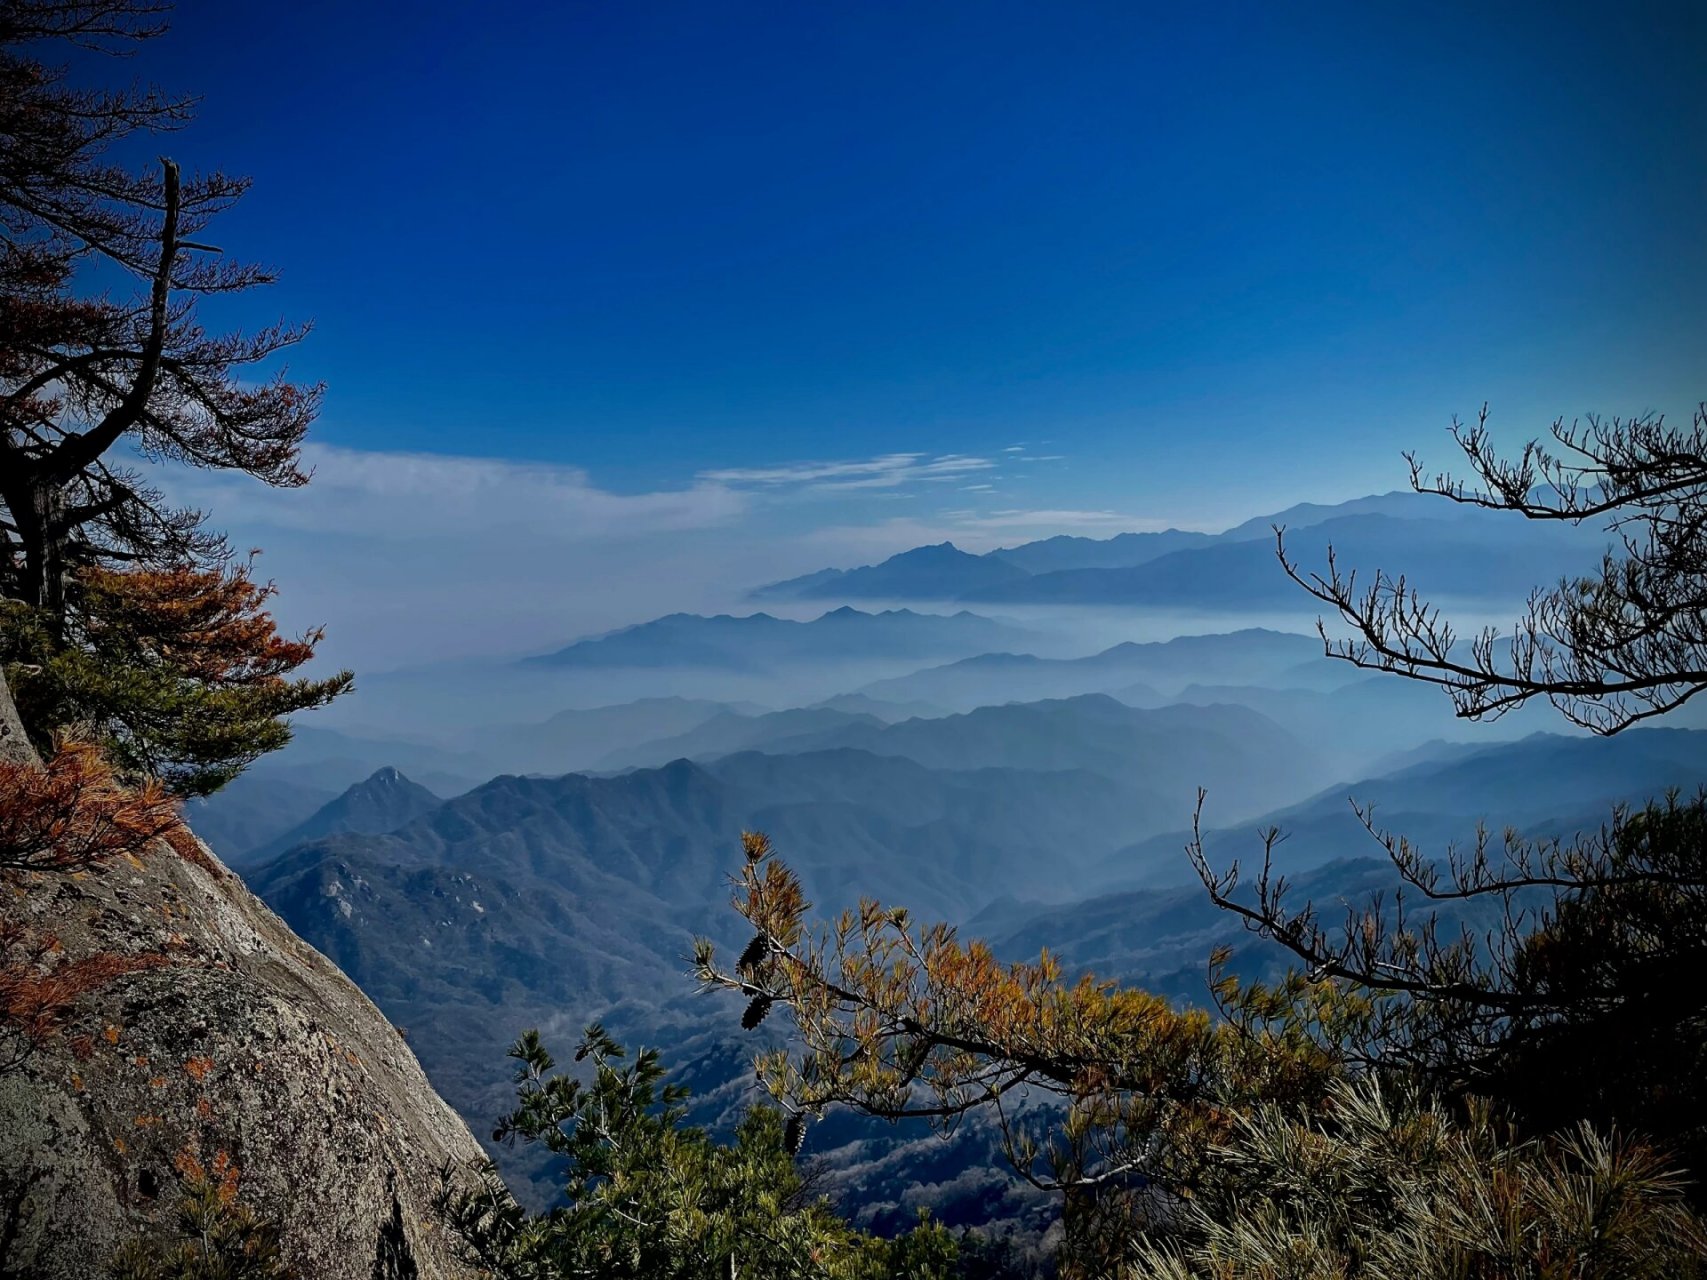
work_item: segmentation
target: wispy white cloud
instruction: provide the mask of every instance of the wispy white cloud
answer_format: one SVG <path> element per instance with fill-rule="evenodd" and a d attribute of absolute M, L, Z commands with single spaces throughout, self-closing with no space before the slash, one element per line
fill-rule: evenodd
<path fill-rule="evenodd" d="M 554 537 L 599 538 L 619 533 L 684 531 L 725 523 L 742 515 L 748 500 L 732 488 L 702 481 L 681 489 L 624 494 L 598 487 L 583 469 L 559 465 L 451 455 L 360 451 L 316 444 L 303 451 L 315 478 L 305 490 L 274 491 L 237 476 L 212 472 L 179 472 L 169 478 L 174 493 L 211 512 L 216 522 L 234 518 L 271 527 L 306 530 L 335 529 L 377 537 L 454 538 L 497 530 L 525 530 Z"/>
<path fill-rule="evenodd" d="M 361 451 L 316 445 L 305 454 L 316 475 L 304 490 L 275 491 L 241 476 L 162 467 L 159 478 L 173 498 L 206 510 L 215 526 L 229 531 L 234 547 L 264 547 L 262 571 L 280 582 L 279 615 L 288 626 L 327 625 L 327 658 L 371 671 L 457 656 L 525 652 L 678 608 L 723 607 L 756 577 L 771 574 L 765 546 L 741 556 L 730 551 L 743 538 L 753 499 L 734 487 L 698 480 L 683 488 L 626 493 L 600 486 L 581 468 L 486 458 Z"/>
<path fill-rule="evenodd" d="M 463 655 L 537 651 L 573 637 L 678 610 L 717 611 L 739 606 L 752 585 L 821 567 L 859 563 L 927 542 L 952 540 L 975 551 L 1064 531 L 1104 536 L 1147 523 L 1116 512 L 1020 508 L 1012 497 L 997 498 L 998 462 L 982 456 L 906 452 L 862 460 L 706 470 L 679 487 L 624 493 L 600 484 L 580 467 L 489 458 L 356 450 L 320 445 L 305 451 L 315 479 L 304 490 L 275 491 L 241 476 L 162 467 L 158 478 L 174 499 L 205 509 L 238 548 L 264 547 L 263 572 L 281 582 L 280 619 L 289 626 L 328 625 L 327 658 L 371 671 Z M 960 493 L 965 510 L 931 513 L 946 493 Z M 1012 509 L 986 510 L 998 500 Z"/>
<path fill-rule="evenodd" d="M 823 491 L 894 488 L 919 482 L 949 482 L 992 469 L 997 465 L 993 459 L 958 454 L 932 455 L 905 451 L 862 460 L 794 463 L 763 467 L 715 469 L 701 472 L 696 479 L 703 484 L 765 490 L 796 488 Z"/>

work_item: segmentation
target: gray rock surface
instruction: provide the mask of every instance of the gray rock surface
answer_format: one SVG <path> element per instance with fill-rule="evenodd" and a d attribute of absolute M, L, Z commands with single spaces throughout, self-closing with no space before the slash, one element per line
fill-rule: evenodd
<path fill-rule="evenodd" d="M 0 761 L 35 760 L 35 754 L 29 744 L 7 686 L 3 671 L 0 671 Z"/>
<path fill-rule="evenodd" d="M 235 1170 L 238 1199 L 280 1224 L 287 1257 L 303 1280 L 450 1280 L 474 1274 L 459 1263 L 432 1206 L 444 1170 L 459 1171 L 482 1156 L 466 1126 L 434 1091 L 401 1035 L 331 962 L 298 938 L 187 830 L 94 872 L 0 880 L 0 919 L 37 940 L 58 939 L 48 963 L 78 977 L 79 992 L 56 1033 L 20 1065 L 0 1072 L 0 1274 L 74 1280 L 101 1276 L 120 1241 L 155 1231 L 172 1218 L 186 1169 Z M 0 682 L 0 752 L 18 759 L 17 734 L 4 732 L 13 708 Z"/>

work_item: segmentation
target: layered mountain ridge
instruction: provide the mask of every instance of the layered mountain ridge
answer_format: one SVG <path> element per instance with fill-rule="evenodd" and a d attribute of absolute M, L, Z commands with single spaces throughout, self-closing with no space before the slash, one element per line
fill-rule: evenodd
<path fill-rule="evenodd" d="M 1276 566 L 1275 528 L 1286 529 L 1288 553 L 1307 570 L 1321 570 L 1331 544 L 1343 568 L 1403 570 L 1409 580 L 1440 596 L 1518 600 L 1535 585 L 1578 570 L 1610 540 L 1604 530 L 1552 528 L 1414 493 L 1396 492 L 1333 505 L 1303 504 L 1211 534 L 1171 529 L 1156 533 L 1123 533 L 1107 539 L 1059 537 L 973 555 L 947 542 L 905 551 L 877 564 L 847 570 L 827 569 L 754 589 L 753 598 L 777 600 L 928 600 L 989 604 L 1144 606 L 1229 611 L 1298 605 L 1301 593 Z"/>

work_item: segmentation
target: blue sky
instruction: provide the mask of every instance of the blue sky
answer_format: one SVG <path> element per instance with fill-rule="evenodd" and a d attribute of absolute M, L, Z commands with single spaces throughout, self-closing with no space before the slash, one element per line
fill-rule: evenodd
<path fill-rule="evenodd" d="M 282 553 L 282 580 L 333 554 L 292 541 L 363 504 L 397 523 L 368 531 L 407 546 L 411 518 L 494 512 L 526 529 L 570 529 L 561 552 L 674 583 L 704 583 L 710 555 L 727 581 L 871 557 L 941 535 L 979 548 L 1041 534 L 1177 524 L 1217 527 L 1266 509 L 1399 486 L 1404 447 L 1446 461 L 1445 424 L 1486 401 L 1514 437 L 1563 414 L 1687 410 L 1706 394 L 1707 102 L 1699 91 L 1707 12 L 1701 5 L 597 4 L 234 4 L 184 0 L 171 32 L 125 70 L 203 95 L 200 121 L 168 147 L 181 162 L 252 173 L 255 191 L 218 229 L 221 244 L 279 266 L 282 284 L 221 314 L 244 322 L 312 316 L 318 326 L 292 367 L 330 387 L 317 437 L 323 493 L 289 512 L 244 490 L 197 481 L 222 517 Z M 653 601 L 625 597 L 539 626 L 610 622 Z M 562 581 L 579 600 L 600 581 L 591 569 Z M 336 614 L 347 606 L 310 586 L 307 604 Z"/>

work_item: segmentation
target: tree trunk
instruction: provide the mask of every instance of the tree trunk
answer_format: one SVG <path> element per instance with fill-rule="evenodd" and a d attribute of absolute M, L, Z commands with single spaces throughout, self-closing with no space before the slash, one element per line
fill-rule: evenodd
<path fill-rule="evenodd" d="M 63 491 L 57 484 L 45 483 L 34 492 L 34 523 L 36 527 L 36 547 L 25 546 L 27 559 L 33 551 L 35 566 L 32 575 L 36 598 L 30 601 L 48 614 L 50 627 L 61 634 L 65 605 L 65 580 L 66 568 L 65 545 L 67 531 L 64 518 L 65 500 Z"/>
<path fill-rule="evenodd" d="M 59 484 L 33 476 L 22 485 L 21 501 L 8 501 L 21 551 L 20 577 L 16 585 L 17 599 L 49 613 L 57 630 L 65 605 L 66 546 L 65 495 Z"/>

